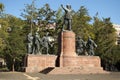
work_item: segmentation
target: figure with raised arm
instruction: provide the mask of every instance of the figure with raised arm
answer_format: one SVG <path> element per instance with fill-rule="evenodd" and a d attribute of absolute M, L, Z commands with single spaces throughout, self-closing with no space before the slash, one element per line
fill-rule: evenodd
<path fill-rule="evenodd" d="M 65 13 L 64 18 L 64 22 L 62 28 L 63 31 L 64 29 L 64 24 L 68 23 L 67 24 L 67 30 L 70 30 L 71 32 L 71 26 L 72 20 L 72 16 L 71 11 L 72 13 L 71 5 L 66 5 L 66 7 L 65 7 L 62 5 L 60 6 L 64 9 Z"/>

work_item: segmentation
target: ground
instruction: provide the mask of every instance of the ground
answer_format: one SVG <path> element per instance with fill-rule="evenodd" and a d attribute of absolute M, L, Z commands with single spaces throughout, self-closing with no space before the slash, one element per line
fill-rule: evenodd
<path fill-rule="evenodd" d="M 64 75 L 54 75 L 50 74 L 52 75 L 48 74 L 36 73 L 30 73 L 16 72 L 0 72 L 0 80 L 120 80 L 120 72 L 112 72 L 108 74 L 78 74 L 72 75 L 74 74 Z"/>

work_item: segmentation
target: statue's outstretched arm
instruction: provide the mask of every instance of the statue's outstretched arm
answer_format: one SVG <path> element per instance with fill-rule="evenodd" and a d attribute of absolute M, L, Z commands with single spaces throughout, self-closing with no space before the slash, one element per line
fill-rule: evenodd
<path fill-rule="evenodd" d="M 65 10 L 67 9 L 61 4 L 61 7 Z"/>

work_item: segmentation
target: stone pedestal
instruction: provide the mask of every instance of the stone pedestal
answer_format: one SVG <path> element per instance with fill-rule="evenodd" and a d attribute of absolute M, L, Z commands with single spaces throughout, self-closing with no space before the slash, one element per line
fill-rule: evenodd
<path fill-rule="evenodd" d="M 28 54 L 30 55 L 26 55 L 25 59 L 24 63 L 25 62 L 24 66 L 25 64 L 25 72 L 39 72 L 49 67 L 55 67 L 56 63 L 56 60 L 57 56 L 53 55 L 34 55 L 30 54 L 32 55 Z"/>
<path fill-rule="evenodd" d="M 109 73 L 105 71 L 104 71 L 102 67 L 101 66 L 100 58 L 97 56 L 77 56 L 75 57 L 70 58 L 72 59 L 68 58 L 71 60 L 71 63 L 68 63 L 66 67 L 66 64 L 64 68 L 64 66 L 62 67 L 55 67 L 51 72 L 50 70 L 49 74 L 95 74 L 100 73 L 98 74 L 103 73 Z M 67 66 L 70 65 L 72 66 Z"/>
<path fill-rule="evenodd" d="M 73 56 L 71 57 L 76 56 L 75 49 L 75 33 L 71 31 L 65 31 L 61 32 L 61 56 Z"/>
<path fill-rule="evenodd" d="M 60 60 L 60 67 L 66 67 L 70 66 L 68 67 L 72 66 L 76 66 L 76 59 L 74 59 L 77 55 L 76 56 L 75 49 L 75 33 L 71 31 L 64 31 L 62 32 L 61 33 L 61 47 Z"/>

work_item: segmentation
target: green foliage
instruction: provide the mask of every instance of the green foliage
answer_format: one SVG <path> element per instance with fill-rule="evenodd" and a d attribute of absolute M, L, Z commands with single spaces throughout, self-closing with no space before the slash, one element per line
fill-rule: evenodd
<path fill-rule="evenodd" d="M 54 33 L 56 37 L 57 35 L 61 30 L 63 21 L 62 17 L 63 18 L 62 8 L 58 8 L 57 12 L 56 10 L 55 13 L 54 20 L 55 18 L 54 22 L 56 23 L 56 27 Z"/>
<path fill-rule="evenodd" d="M 25 4 L 25 9 L 23 9 L 24 12 L 20 15 L 23 16 L 23 17 L 31 22 L 31 21 L 36 19 L 37 15 L 37 10 L 35 5 L 35 1 L 31 1 L 33 2 L 30 4 Z"/>
<path fill-rule="evenodd" d="M 110 62 L 108 62 L 115 65 L 118 61 L 119 63 L 120 60 L 120 50 L 119 52 L 120 48 L 120 45 L 117 45 L 113 47 L 111 51 L 111 53 L 108 53 L 108 57 Z"/>
<path fill-rule="evenodd" d="M 93 19 L 95 20 L 93 25 L 94 27 L 94 31 L 96 36 L 95 40 L 98 45 L 97 52 L 97 54 L 101 56 L 103 54 L 110 53 L 112 48 L 115 46 L 116 36 L 115 29 L 113 27 L 112 23 L 110 22 L 110 18 L 103 19 L 103 21 L 98 19 L 97 17 Z"/>
<path fill-rule="evenodd" d="M 6 67 L 7 68 L 0 68 L 0 72 L 6 72 L 10 70 Z"/>
<path fill-rule="evenodd" d="M 6 38 L 8 37 L 8 33 L 6 32 L 8 27 L 7 28 L 8 24 L 5 18 L 1 18 L 0 21 L 0 56 L 3 57 L 3 53 L 2 55 L 4 49 L 6 46 Z"/>
<path fill-rule="evenodd" d="M 12 27 L 12 30 L 10 34 L 9 35 L 9 36 L 7 40 L 8 41 L 5 51 L 5 58 L 8 63 L 7 66 L 8 64 L 9 69 L 13 69 L 11 68 L 13 64 L 14 66 L 14 63 L 17 61 L 21 61 L 23 56 L 24 54 L 25 56 L 25 49 L 24 38 L 23 37 L 25 36 L 22 36 L 22 32 L 20 28 L 16 27 Z"/>
<path fill-rule="evenodd" d="M 26 22 L 27 20 L 27 24 L 29 27 L 30 32 L 32 32 L 37 29 L 36 28 L 34 25 L 35 20 L 36 21 L 38 14 L 37 13 L 37 9 L 35 5 L 35 1 L 33 0 L 31 4 L 27 4 L 25 5 L 25 9 L 23 9 L 23 12 L 21 14 L 22 17 L 25 18 Z"/>
<path fill-rule="evenodd" d="M 39 11 L 38 16 L 42 19 L 40 20 L 50 22 L 54 21 L 55 11 L 50 8 L 49 4 L 45 4 L 42 8 L 39 9 Z"/>
<path fill-rule="evenodd" d="M 0 3 L 0 17 L 1 15 L 4 10 L 4 4 Z"/>
<path fill-rule="evenodd" d="M 24 40 L 25 40 L 23 31 L 22 30 L 24 25 L 25 25 L 24 21 L 20 19 L 8 14 L 9 15 L 5 15 L 7 16 L 1 18 L 0 21 L 1 28 L 0 29 L 0 57 L 4 58 L 7 62 L 7 65 L 10 70 L 12 69 L 12 64 L 14 63 L 13 60 L 13 59 L 17 60 L 14 62 L 19 61 L 19 63 L 22 59 L 23 54 L 24 56 L 25 51 L 25 47 Z"/>
<path fill-rule="evenodd" d="M 89 23 L 91 19 L 91 18 L 88 14 L 88 13 L 87 9 L 83 6 L 81 6 L 79 10 L 74 14 L 73 19 L 73 24 L 72 22 L 73 26 L 72 24 L 73 31 L 77 34 L 75 35 L 83 37 L 83 39 L 87 40 L 88 36 L 94 37 L 93 30 L 93 28 L 91 24 L 89 24 Z"/>
<path fill-rule="evenodd" d="M 114 64 L 114 67 L 116 63 L 117 64 L 119 57 L 119 53 L 118 49 L 119 47 L 115 45 L 117 35 L 116 37 L 116 31 L 113 27 L 112 23 L 110 22 L 110 18 L 103 18 L 103 20 L 100 20 L 96 15 L 94 18 L 93 28 L 94 27 L 95 38 L 95 42 L 96 42 L 98 46 L 96 50 L 96 55 L 100 56 L 102 60 L 102 63 L 105 69 L 106 68 L 108 67 L 107 64 L 110 65 L 109 68 L 109 70 L 111 70 L 111 66 L 112 68 Z"/>

